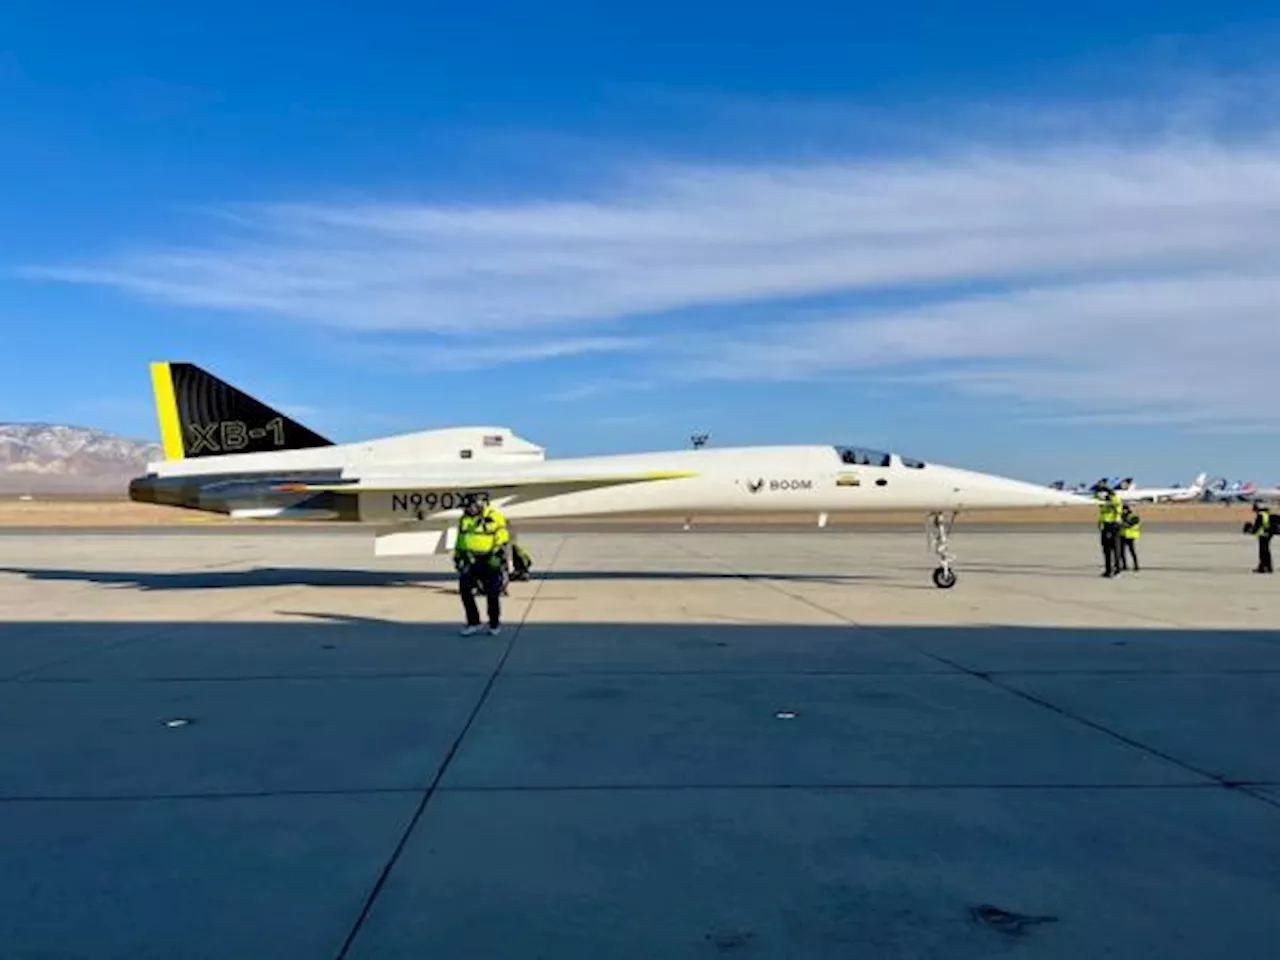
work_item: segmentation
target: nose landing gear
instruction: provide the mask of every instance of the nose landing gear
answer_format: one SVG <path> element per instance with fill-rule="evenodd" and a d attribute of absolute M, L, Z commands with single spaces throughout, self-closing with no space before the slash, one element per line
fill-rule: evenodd
<path fill-rule="evenodd" d="M 953 566 L 954 558 L 949 549 L 949 533 L 957 514 L 953 511 L 948 517 L 941 512 L 931 512 L 926 520 L 926 530 L 930 546 L 937 556 L 939 564 L 932 572 L 932 580 L 935 586 L 941 589 L 948 589 L 955 585 L 957 578 Z"/>

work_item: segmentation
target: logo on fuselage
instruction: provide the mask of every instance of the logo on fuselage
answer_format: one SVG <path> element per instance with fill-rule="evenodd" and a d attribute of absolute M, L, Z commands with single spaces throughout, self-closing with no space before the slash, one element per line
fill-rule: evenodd
<path fill-rule="evenodd" d="M 813 481 L 809 479 L 776 479 L 766 480 L 762 478 L 754 480 L 750 480 L 746 483 L 748 491 L 753 494 L 758 493 L 765 489 L 772 492 L 809 490 L 813 489 Z"/>

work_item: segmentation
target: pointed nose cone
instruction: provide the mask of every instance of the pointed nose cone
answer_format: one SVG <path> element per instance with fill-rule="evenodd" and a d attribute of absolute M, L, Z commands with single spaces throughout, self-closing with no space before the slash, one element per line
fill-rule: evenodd
<path fill-rule="evenodd" d="M 988 509 L 1041 508 L 1090 505 L 1093 501 L 1079 495 L 1045 486 L 1000 476 L 952 468 L 948 470 L 946 479 L 952 486 L 951 492 L 961 509 Z"/>

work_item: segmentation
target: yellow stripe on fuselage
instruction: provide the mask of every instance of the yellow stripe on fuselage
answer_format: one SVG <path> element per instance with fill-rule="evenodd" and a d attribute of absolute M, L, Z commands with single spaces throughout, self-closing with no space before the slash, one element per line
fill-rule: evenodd
<path fill-rule="evenodd" d="M 166 362 L 155 362 L 150 365 L 153 387 L 153 391 L 161 434 L 161 439 L 166 460 L 182 460 L 185 454 L 179 417 L 170 364 Z"/>

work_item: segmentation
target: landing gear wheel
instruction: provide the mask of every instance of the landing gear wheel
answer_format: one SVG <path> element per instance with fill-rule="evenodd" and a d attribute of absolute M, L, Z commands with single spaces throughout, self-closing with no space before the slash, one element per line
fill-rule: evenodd
<path fill-rule="evenodd" d="M 952 565 L 954 558 L 949 549 L 949 531 L 955 520 L 956 512 L 945 518 L 942 512 L 933 512 L 927 517 L 926 528 L 930 547 L 936 554 L 939 564 L 932 573 L 932 580 L 935 586 L 941 589 L 949 589 L 955 585 L 957 578 Z"/>

